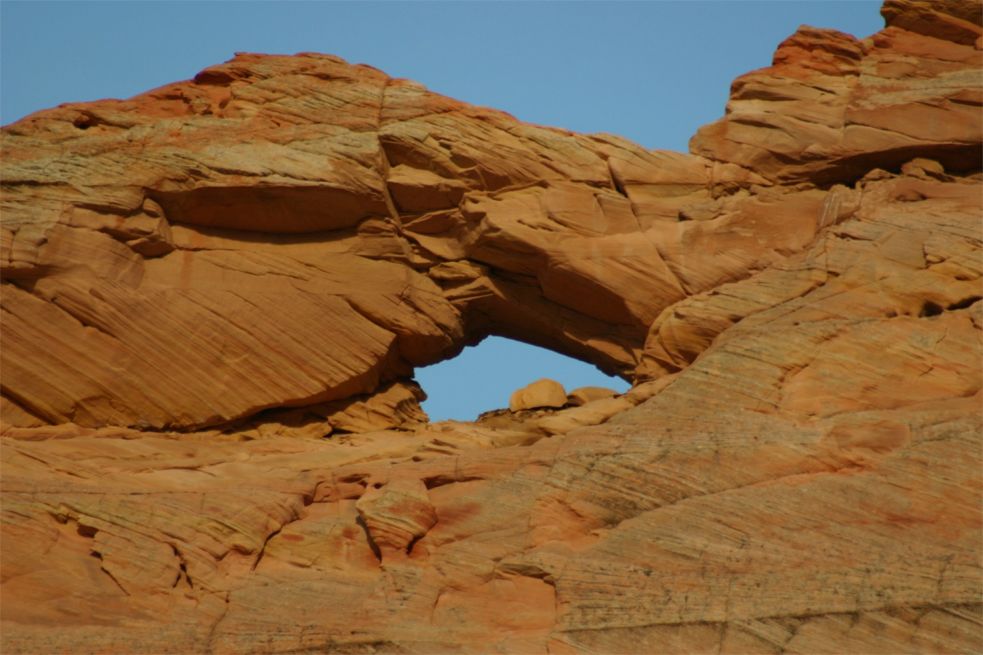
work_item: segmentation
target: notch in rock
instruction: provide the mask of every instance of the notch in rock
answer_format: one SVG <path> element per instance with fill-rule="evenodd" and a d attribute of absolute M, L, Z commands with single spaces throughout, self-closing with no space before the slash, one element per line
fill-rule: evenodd
<path fill-rule="evenodd" d="M 390 481 L 380 488 L 371 488 L 357 501 L 356 506 L 359 516 L 357 521 L 365 530 L 374 553 L 380 560 L 392 558 L 400 559 L 410 554 L 414 546 L 437 522 L 436 510 L 430 501 L 426 485 L 420 479 L 400 479 Z"/>

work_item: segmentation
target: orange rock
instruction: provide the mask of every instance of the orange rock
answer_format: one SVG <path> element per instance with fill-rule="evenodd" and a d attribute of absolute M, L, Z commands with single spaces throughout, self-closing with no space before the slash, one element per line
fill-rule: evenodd
<path fill-rule="evenodd" d="M 535 422 L 536 427 L 550 434 L 558 434 L 565 433 L 577 428 L 603 423 L 612 417 L 630 408 L 634 405 L 629 399 L 621 397 L 609 397 L 595 400 L 586 404 L 559 412 L 554 415 L 540 419 Z"/>
<path fill-rule="evenodd" d="M 888 0 L 882 10 L 889 27 L 863 41 L 838 32 L 804 27 L 779 47 L 772 67 L 744 75 L 735 82 L 725 118 L 700 130 L 690 143 L 693 152 L 708 158 L 737 164 L 773 181 L 810 181 L 819 185 L 856 179 L 876 163 L 880 168 L 895 168 L 918 155 L 942 162 L 946 169 L 966 172 L 980 169 L 979 144 L 983 130 L 976 108 L 982 87 L 976 71 L 981 65 L 981 54 L 972 45 L 981 33 L 978 3 L 965 1 L 925 2 L 918 0 Z"/>
<path fill-rule="evenodd" d="M 514 412 L 526 409 L 563 407 L 567 401 L 567 395 L 562 385 L 554 380 L 543 378 L 532 383 L 514 392 L 511 396 L 509 402 L 509 409 Z"/>
<path fill-rule="evenodd" d="M 382 557 L 388 558 L 401 553 L 409 554 L 415 541 L 424 536 L 437 521 L 437 516 L 433 506 L 430 502 L 424 485 L 420 480 L 400 479 L 391 481 L 378 490 L 371 489 L 361 496 L 356 504 L 356 508 L 365 526 L 371 545 L 379 550 Z"/>
<path fill-rule="evenodd" d="M 803 28 L 779 46 L 772 66 L 737 79 L 726 116 L 693 137 L 693 154 L 648 151 L 621 138 L 530 126 L 327 55 L 242 55 L 184 81 L 126 100 L 64 105 L 3 128 L 0 258 L 2 312 L 0 646 L 4 653 L 71 652 L 866 653 L 981 652 L 983 308 L 979 5 L 965 0 L 887 0 L 885 29 L 862 41 L 835 31 Z M 412 370 L 451 356 L 490 334 L 516 337 L 575 356 L 636 382 L 626 394 L 564 388 L 547 378 L 516 393 L 511 409 L 487 413 L 476 422 L 426 423 Z"/>
<path fill-rule="evenodd" d="M 616 391 L 603 387 L 588 386 L 577 388 L 568 393 L 567 403 L 577 406 L 585 405 L 593 401 L 611 397 L 617 395 Z"/>

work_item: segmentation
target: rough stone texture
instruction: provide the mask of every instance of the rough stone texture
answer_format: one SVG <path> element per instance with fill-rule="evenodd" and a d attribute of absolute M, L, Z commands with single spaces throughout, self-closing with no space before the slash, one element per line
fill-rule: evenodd
<path fill-rule="evenodd" d="M 725 117 L 694 136 L 692 154 L 647 151 L 622 139 L 531 126 L 326 55 L 245 56 L 130 100 L 60 106 L 3 128 L 2 265 L 2 648 L 4 653 L 486 652 L 531 653 L 975 653 L 983 650 L 981 342 L 981 63 L 979 3 L 888 0 L 885 29 L 866 39 L 805 27 L 779 46 L 774 65 L 738 79 Z M 425 423 L 412 368 L 446 358 L 489 334 L 519 337 L 584 359 L 636 382 L 629 392 L 564 409 L 490 412 L 475 423 Z"/>
<path fill-rule="evenodd" d="M 541 408 L 562 408 L 567 402 L 567 394 L 564 388 L 560 383 L 548 378 L 544 378 L 533 382 L 526 386 L 513 392 L 510 397 L 509 408 L 512 411 Z"/>
<path fill-rule="evenodd" d="M 577 406 L 583 405 L 593 401 L 611 397 L 617 395 L 615 391 L 611 389 L 603 387 L 588 386 L 586 387 L 580 387 L 573 390 L 567 395 L 567 403 Z"/>
<path fill-rule="evenodd" d="M 381 559 L 411 553 L 413 544 L 428 532 L 437 521 L 435 510 L 429 499 L 427 489 L 423 482 L 417 479 L 399 479 L 390 481 L 378 489 L 369 489 L 356 501 L 356 507 L 370 543 Z"/>

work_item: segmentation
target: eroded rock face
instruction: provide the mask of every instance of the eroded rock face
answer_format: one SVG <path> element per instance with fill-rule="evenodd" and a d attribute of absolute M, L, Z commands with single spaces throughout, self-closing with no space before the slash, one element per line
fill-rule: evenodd
<path fill-rule="evenodd" d="M 726 117 L 695 135 L 691 154 L 649 151 L 621 139 L 525 125 L 500 112 L 468 106 L 335 57 L 242 55 L 182 82 L 128 100 L 68 105 L 34 115 L 3 129 L 2 302 L 3 652 L 361 652 L 972 653 L 981 651 L 981 380 L 981 27 L 977 2 L 888 0 L 885 29 L 867 39 L 806 27 L 780 45 L 773 65 L 736 81 Z M 636 382 L 623 396 L 584 392 L 556 407 L 489 413 L 475 423 L 426 423 L 412 369 L 447 357 L 490 334 L 518 337 L 582 358 Z"/>
<path fill-rule="evenodd" d="M 356 506 L 371 546 L 378 551 L 380 559 L 410 555 L 415 542 L 426 534 L 438 520 L 424 483 L 417 479 L 396 479 L 366 491 L 357 501 Z"/>

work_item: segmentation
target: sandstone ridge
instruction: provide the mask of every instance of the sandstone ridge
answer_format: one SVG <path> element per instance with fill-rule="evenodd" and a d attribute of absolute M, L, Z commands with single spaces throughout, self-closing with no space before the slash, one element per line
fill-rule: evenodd
<path fill-rule="evenodd" d="M 887 0 L 884 30 L 864 39 L 805 26 L 779 46 L 772 65 L 735 80 L 725 116 L 693 136 L 690 153 L 651 151 L 612 135 L 585 135 L 522 123 L 504 113 L 465 104 L 329 55 L 245 55 L 132 99 L 61 105 L 2 128 L 2 213 L 2 648 L 4 652 L 755 653 L 971 653 L 983 650 L 981 426 L 983 38 L 978 2 Z M 451 357 L 490 334 L 517 338 L 583 359 L 634 382 L 625 395 L 538 382 L 474 423 L 427 423 L 413 369 Z"/>

